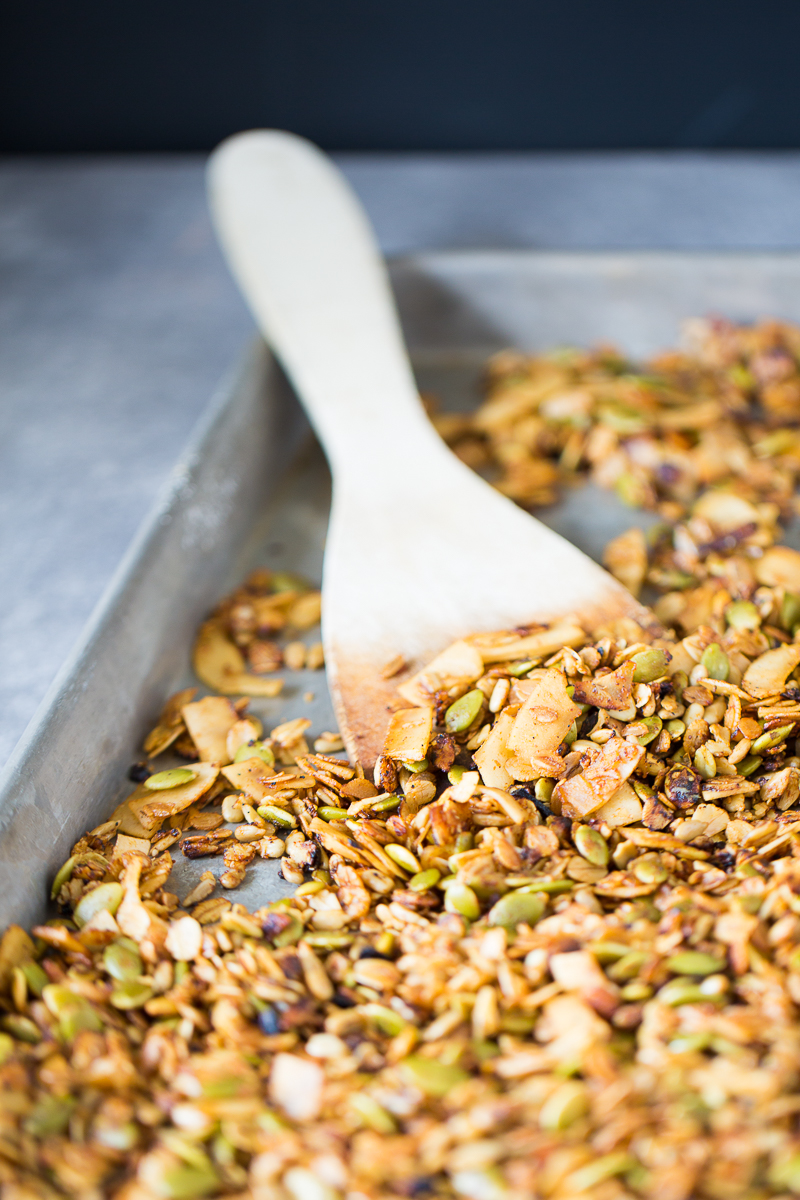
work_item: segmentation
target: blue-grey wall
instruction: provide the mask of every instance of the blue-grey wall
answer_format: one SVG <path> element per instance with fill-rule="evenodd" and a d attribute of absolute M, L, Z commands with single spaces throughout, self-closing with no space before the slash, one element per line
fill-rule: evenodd
<path fill-rule="evenodd" d="M 789 0 L 540 0 L 4 0 L 0 14 L 0 152 L 204 150 L 238 128 L 263 125 L 291 128 L 334 150 L 788 148 L 800 146 L 800 3 Z"/>

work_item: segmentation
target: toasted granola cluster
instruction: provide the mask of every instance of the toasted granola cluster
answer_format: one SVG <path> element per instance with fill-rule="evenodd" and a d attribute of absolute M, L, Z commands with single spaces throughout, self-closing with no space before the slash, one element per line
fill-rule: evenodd
<path fill-rule="evenodd" d="M 472 1200 L 763 1200 L 800 1194 L 800 553 L 774 543 L 790 497 L 754 469 L 710 487 L 695 474 L 691 491 L 656 501 L 681 505 L 670 530 L 648 544 L 626 534 L 607 553 L 621 577 L 637 553 L 641 581 L 668 577 L 658 611 L 679 633 L 656 638 L 629 622 L 591 631 L 572 621 L 461 639 L 413 674 L 397 670 L 397 703 L 373 777 L 342 757 L 335 732 L 307 742 L 308 720 L 288 721 L 266 733 L 243 701 L 187 690 L 171 698 L 145 745 L 150 760 L 177 749 L 186 765 L 137 767 L 137 788 L 106 822 L 80 839 L 52 885 L 60 914 L 30 933 L 12 926 L 0 943 L 0 1171 L 3 1200 L 105 1199 L 372 1200 L 457 1196 Z M 776 325 L 747 330 L 705 325 L 693 368 L 671 355 L 670 378 L 722 405 L 725 380 L 746 394 L 752 417 L 730 401 L 724 410 L 759 464 L 754 429 L 789 419 L 794 373 L 767 376 L 799 335 Z M 256 579 L 216 611 L 195 655 L 235 695 L 271 611 L 287 625 L 299 599 Z M 296 893 L 250 913 L 233 889 L 274 857 Z M 685 423 L 615 433 L 616 452 L 633 460 L 631 441 L 681 438 L 687 462 L 720 423 L 689 426 Z M 174 853 L 220 863 L 182 899 L 169 888 Z M 583 358 L 582 375 L 633 388 L 609 354 Z M 591 413 L 582 440 L 609 425 Z M 690 402 L 658 399 L 658 408 L 681 413 Z M 574 373 L 577 359 L 545 360 Z"/>
<path fill-rule="evenodd" d="M 193 663 L 197 677 L 210 688 L 227 695 L 277 697 L 283 688 L 284 678 L 272 674 L 283 667 L 296 672 L 305 668 L 318 671 L 324 664 L 324 652 L 320 640 L 307 645 L 299 635 L 319 625 L 321 609 L 321 593 L 308 587 L 298 576 L 260 569 L 252 573 L 241 587 L 222 601 L 200 629 L 194 646 Z"/>
<path fill-rule="evenodd" d="M 487 398 L 474 413 L 434 415 L 434 422 L 458 455 L 476 469 L 487 470 L 500 490 L 527 507 L 554 502 L 559 482 L 583 472 L 634 506 L 655 509 L 671 522 L 681 519 L 690 504 L 706 489 L 731 482 L 750 501 L 775 504 L 782 512 L 791 509 L 800 463 L 800 328 L 770 319 L 747 327 L 716 319 L 686 322 L 684 350 L 662 353 L 644 365 L 629 362 L 614 346 L 585 351 L 570 348 L 535 357 L 508 350 L 494 357 L 487 368 Z"/>

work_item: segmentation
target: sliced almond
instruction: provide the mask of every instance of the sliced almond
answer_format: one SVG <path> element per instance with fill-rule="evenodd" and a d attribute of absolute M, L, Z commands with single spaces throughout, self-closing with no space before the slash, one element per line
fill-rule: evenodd
<path fill-rule="evenodd" d="M 641 821 L 643 812 L 643 805 L 630 783 L 626 781 L 594 814 L 597 819 L 603 821 L 612 828 L 623 827 Z"/>
<path fill-rule="evenodd" d="M 517 714 L 508 737 L 507 747 L 516 755 L 529 760 L 539 756 L 546 756 L 555 752 L 572 724 L 581 713 L 581 708 L 568 696 L 566 678 L 560 670 L 552 668 L 538 672 L 531 681 L 532 687 L 527 699 Z"/>
<path fill-rule="evenodd" d="M 488 664 L 526 658 L 541 658 L 551 654 L 565 646 L 575 647 L 586 643 L 587 635 L 575 621 L 565 621 L 564 623 L 523 637 L 513 638 L 507 634 L 479 635 L 469 640 L 478 650 L 484 664 Z"/>
<path fill-rule="evenodd" d="M 234 788 L 243 792 L 249 798 L 258 802 L 263 801 L 270 792 L 269 781 L 275 774 L 274 770 L 260 758 L 253 758 L 222 767 L 222 774 Z"/>
<path fill-rule="evenodd" d="M 398 693 L 411 703 L 422 706 L 430 704 L 432 694 L 439 689 L 448 689 L 473 683 L 483 674 L 483 658 L 476 648 L 466 641 L 461 640 L 452 644 L 435 658 L 421 671 L 397 688 Z"/>
<path fill-rule="evenodd" d="M 515 718 L 510 712 L 504 711 L 499 714 L 486 740 L 473 756 L 480 772 L 481 778 L 486 786 L 499 788 L 506 790 L 513 785 L 514 779 L 508 768 L 509 763 L 515 756 L 508 746 L 508 740 Z"/>
<path fill-rule="evenodd" d="M 612 711 L 619 711 L 628 708 L 631 702 L 633 674 L 636 668 L 632 660 L 624 663 L 615 671 L 602 675 L 597 675 L 592 678 L 575 680 L 574 689 L 575 698 L 581 702 Z"/>
<path fill-rule="evenodd" d="M 390 758 L 403 761 L 415 762 L 425 758 L 432 733 L 434 711 L 429 706 L 410 709 L 402 709 L 392 714 L 386 737 L 384 752 Z"/>
<path fill-rule="evenodd" d="M 193 663 L 195 673 L 207 686 L 226 695 L 245 695 L 271 697 L 278 696 L 283 686 L 283 678 L 262 678 L 247 672 L 244 657 L 230 638 L 221 623 L 211 619 L 201 626 L 194 646 Z"/>
<path fill-rule="evenodd" d="M 800 662 L 800 644 L 785 644 L 763 654 L 750 665 L 743 676 L 742 685 L 746 692 L 758 699 L 780 692 L 783 688 L 787 678 Z"/>
<path fill-rule="evenodd" d="M 772 587 L 782 587 L 794 593 L 800 593 L 800 552 L 787 546 L 774 545 L 766 549 L 762 557 L 754 562 L 754 572 L 758 583 Z"/>
<path fill-rule="evenodd" d="M 216 763 L 221 766 L 231 761 L 227 746 L 227 735 L 239 720 L 239 715 L 230 700 L 224 697 L 210 696 L 184 706 L 182 713 L 188 731 L 196 747 L 201 761 Z"/>
<path fill-rule="evenodd" d="M 693 508 L 693 515 L 705 519 L 721 532 L 728 532 L 749 524 L 758 524 L 760 517 L 758 509 L 746 499 L 731 492 L 720 490 L 708 490 L 698 499 Z"/>
<path fill-rule="evenodd" d="M 633 772 L 644 753 L 644 748 L 634 743 L 618 738 L 612 738 L 580 773 L 567 780 L 560 781 L 554 790 L 553 799 L 561 804 L 562 815 L 574 818 L 594 813 L 615 795 L 621 786 Z"/>
<path fill-rule="evenodd" d="M 203 762 L 192 765 L 195 776 L 191 781 L 155 795 L 142 784 L 127 800 L 128 812 L 137 820 L 144 831 L 144 836 L 150 836 L 161 824 L 167 818 L 182 812 L 211 789 L 219 773 L 219 768 L 212 764 Z"/>

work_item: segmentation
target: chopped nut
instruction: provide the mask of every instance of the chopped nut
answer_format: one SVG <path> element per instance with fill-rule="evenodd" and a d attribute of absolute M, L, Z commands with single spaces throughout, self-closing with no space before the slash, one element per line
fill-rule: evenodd
<path fill-rule="evenodd" d="M 170 924 L 166 938 L 165 946 L 167 950 L 176 961 L 191 961 L 197 957 L 200 952 L 202 941 L 202 928 L 196 919 L 190 916 L 180 918 Z"/>

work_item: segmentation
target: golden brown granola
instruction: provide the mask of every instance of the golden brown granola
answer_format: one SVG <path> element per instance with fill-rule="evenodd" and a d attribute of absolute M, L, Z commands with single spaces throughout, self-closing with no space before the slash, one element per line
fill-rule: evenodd
<path fill-rule="evenodd" d="M 528 448 L 528 502 L 541 499 L 560 475 L 616 456 L 641 487 L 633 499 L 659 505 L 674 527 L 650 542 L 632 532 L 610 549 L 607 561 L 621 577 L 662 586 L 661 614 L 681 635 L 647 640 L 631 628 L 585 632 L 573 622 L 462 639 L 427 664 L 392 663 L 400 698 L 373 780 L 339 756 L 338 734 L 321 731 L 310 749 L 305 718 L 264 731 L 242 702 L 181 692 L 168 703 L 146 747 L 154 756 L 176 745 L 190 765 L 138 773 L 138 788 L 111 819 L 82 837 L 52 884 L 60 914 L 30 933 L 12 926 L 0 943 L 0 1175 L 4 1200 L 52 1200 L 65 1196 L 143 1200 L 228 1195 L 244 1200 L 376 1200 L 460 1196 L 472 1200 L 731 1200 L 800 1194 L 800 554 L 773 544 L 796 480 L 787 441 L 800 411 L 799 332 L 772 322 L 747 331 L 719 323 L 694 327 L 695 353 L 667 356 L 637 377 L 612 352 L 494 363 L 489 404 L 457 435 L 463 457 L 494 456 L 510 493 Z M 205 643 L 234 694 L 251 647 L 318 620 L 317 594 L 260 574 L 218 609 Z M 271 856 L 298 886 L 294 895 L 249 914 L 230 890 Z M 220 857 L 223 871 L 207 871 L 182 903 L 168 888 L 173 853 Z M 707 472 L 733 438 L 738 448 L 725 478 Z M 287 667 L 302 666 L 296 640 L 282 650 Z"/>

